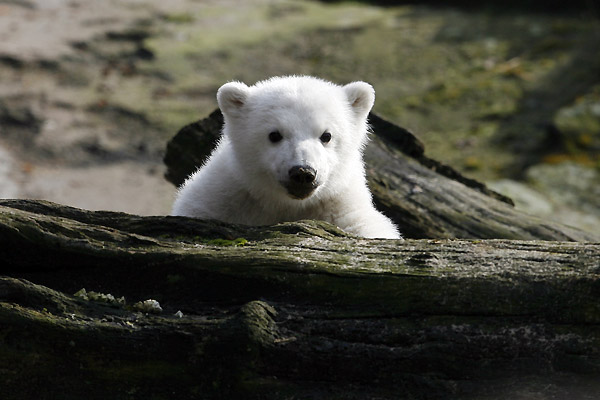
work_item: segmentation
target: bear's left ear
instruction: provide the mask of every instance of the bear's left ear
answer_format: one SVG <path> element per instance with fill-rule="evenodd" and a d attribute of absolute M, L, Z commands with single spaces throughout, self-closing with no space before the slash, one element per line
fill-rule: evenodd
<path fill-rule="evenodd" d="M 349 102 L 352 108 L 357 115 L 361 117 L 366 117 L 374 104 L 375 96 L 375 92 L 372 86 L 366 82 L 358 81 L 347 84 L 343 87 Z"/>
<path fill-rule="evenodd" d="M 248 86 L 241 82 L 229 82 L 220 87 L 217 93 L 217 100 L 219 107 L 224 114 L 233 116 L 237 114 L 246 103 L 249 91 Z"/>

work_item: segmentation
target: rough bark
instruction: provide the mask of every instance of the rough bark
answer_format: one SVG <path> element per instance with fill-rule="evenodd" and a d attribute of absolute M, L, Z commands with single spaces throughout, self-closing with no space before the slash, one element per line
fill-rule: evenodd
<path fill-rule="evenodd" d="M 484 184 L 465 177 L 451 168 L 425 156 L 423 146 L 415 136 L 408 131 L 387 121 L 372 113 L 369 118 L 374 133 L 365 153 L 368 181 L 377 206 L 397 223 L 404 236 L 412 238 L 473 238 L 490 239 L 599 241 L 600 236 L 529 215 L 514 209 L 511 200 L 488 189 Z M 209 154 L 218 138 L 223 121 L 220 111 L 216 110 L 207 118 L 185 127 L 168 143 L 165 161 L 168 168 L 166 175 L 168 180 L 178 185 L 201 164 Z"/>
<path fill-rule="evenodd" d="M 118 213 L 85 211 L 44 202 L 1 200 L 0 205 L 0 383 L 3 399 L 51 398 L 176 399 L 232 398 L 249 399 L 452 399 L 559 398 L 592 399 L 600 392 L 600 244 L 588 243 L 501 240 L 368 240 L 349 237 L 334 227 L 321 222 L 304 221 L 268 227 L 243 227 L 176 217 L 141 217 Z M 85 300 L 72 294 L 83 288 L 127 299 L 125 304 Z M 145 314 L 131 305 L 147 299 L 159 300 L 163 314 Z"/>

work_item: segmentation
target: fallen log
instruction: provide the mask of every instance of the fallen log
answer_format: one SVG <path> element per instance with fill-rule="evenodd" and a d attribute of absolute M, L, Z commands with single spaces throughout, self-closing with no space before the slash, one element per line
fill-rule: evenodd
<path fill-rule="evenodd" d="M 143 217 L 111 212 L 91 212 L 40 201 L 0 200 L 0 384 L 3 399 L 52 398 L 129 398 L 352 399 L 418 399 L 593 398 L 600 390 L 600 243 L 497 240 L 369 240 L 350 237 L 331 225 L 316 221 L 302 221 L 267 227 L 247 227 L 176 217 Z M 163 310 L 139 308 L 138 302 L 152 299 L 159 302 Z M 82 295 L 81 288 L 104 295 Z"/>
<path fill-rule="evenodd" d="M 593 398 L 600 390 L 600 243 L 571 241 L 599 241 L 595 235 L 525 215 L 513 209 L 510 200 L 424 155 L 423 146 L 410 132 L 371 115 L 375 135 L 366 151 L 369 181 L 376 204 L 399 224 L 408 241 L 370 240 L 352 237 L 322 221 L 302 221 L 263 227 L 249 227 L 177 217 L 144 217 L 112 212 L 93 212 L 40 201 L 0 200 L 0 390 L 3 399 L 55 398 L 176 399 L 418 399 Z M 165 159 L 168 179 L 177 185 L 209 155 L 223 124 L 219 111 L 208 118 L 186 127 L 169 144 Z"/>

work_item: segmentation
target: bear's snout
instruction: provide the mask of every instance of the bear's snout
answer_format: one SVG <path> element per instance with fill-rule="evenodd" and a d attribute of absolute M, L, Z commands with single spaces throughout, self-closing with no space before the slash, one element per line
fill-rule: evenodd
<path fill-rule="evenodd" d="M 289 174 L 290 180 L 298 184 L 310 184 L 315 180 L 316 176 L 316 171 L 312 168 L 308 166 L 294 166 L 289 170 Z"/>
<path fill-rule="evenodd" d="M 307 197 L 315 190 L 318 185 L 316 180 L 317 172 L 315 169 L 309 166 L 302 166 L 298 165 L 291 168 L 288 172 L 289 180 L 285 186 L 291 197 L 298 199 L 303 199 Z"/>

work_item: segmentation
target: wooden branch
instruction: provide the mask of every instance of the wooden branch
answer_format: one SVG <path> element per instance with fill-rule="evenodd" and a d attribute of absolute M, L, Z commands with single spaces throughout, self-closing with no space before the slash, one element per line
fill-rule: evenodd
<path fill-rule="evenodd" d="M 330 398 L 359 399 L 371 398 L 500 399 L 529 395 L 535 398 L 592 398 L 600 391 L 600 243 L 488 240 L 420 240 L 392 241 L 351 238 L 327 223 L 304 221 L 268 227 L 244 227 L 177 217 L 140 217 L 120 213 L 92 212 L 36 201 L 0 200 L 0 386 L 5 399 L 38 398 L 42 392 L 53 398 L 241 398 L 245 399 Z M 82 288 L 127 299 L 125 304 L 85 300 L 73 294 Z M 148 299 L 158 300 L 164 310 L 160 315 L 142 313 L 131 304 Z"/>

